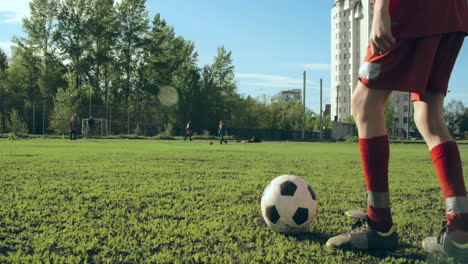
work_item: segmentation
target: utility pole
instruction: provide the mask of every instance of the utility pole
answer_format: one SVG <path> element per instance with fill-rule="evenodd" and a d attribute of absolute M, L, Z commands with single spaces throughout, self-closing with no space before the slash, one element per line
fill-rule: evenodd
<path fill-rule="evenodd" d="M 320 140 L 324 139 L 323 138 L 323 117 L 322 100 L 322 77 L 320 80 L 320 121 L 319 125 L 320 131 Z"/>
<path fill-rule="evenodd" d="M 303 74 L 303 108 L 302 125 L 302 140 L 305 140 L 305 130 L 306 112 L 306 71 L 304 71 Z"/>
<path fill-rule="evenodd" d="M 410 127 L 410 120 L 411 104 L 411 94 L 412 93 L 408 92 L 408 104 L 407 121 L 407 139 L 409 139 Z"/>

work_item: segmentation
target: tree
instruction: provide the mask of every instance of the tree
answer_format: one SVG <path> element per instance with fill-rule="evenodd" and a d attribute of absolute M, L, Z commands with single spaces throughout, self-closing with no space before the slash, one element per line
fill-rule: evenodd
<path fill-rule="evenodd" d="M 89 52 L 91 66 L 90 71 L 87 72 L 87 76 L 91 83 L 95 94 L 101 96 L 107 107 L 109 99 L 110 73 L 112 66 L 112 64 L 116 59 L 114 55 L 115 44 L 118 34 L 118 28 L 117 13 L 114 7 L 114 0 L 94 0 L 88 2 L 91 7 L 89 25 L 90 38 L 92 43 L 89 47 L 88 54 Z"/>
<path fill-rule="evenodd" d="M 27 134 L 28 132 L 28 128 L 26 124 L 21 118 L 19 115 L 18 111 L 15 109 L 13 109 L 10 114 L 10 118 L 11 119 L 7 120 L 6 125 L 8 132 L 16 134 Z"/>
<path fill-rule="evenodd" d="M 77 87 L 75 82 L 76 78 L 70 71 L 67 75 L 68 85 L 68 89 L 59 88 L 57 93 L 54 98 L 54 107 L 53 111 L 51 115 L 51 129 L 60 134 L 64 134 L 68 132 L 68 125 L 70 121 L 72 116 L 76 113 L 81 102 L 81 95 Z"/>
<path fill-rule="evenodd" d="M 8 67 L 8 60 L 6 55 L 4 51 L 0 48 L 0 72 L 4 72 Z"/>
<path fill-rule="evenodd" d="M 463 104 L 460 100 L 456 100 L 454 99 L 445 106 L 444 111 L 444 118 L 448 129 L 452 135 L 455 135 L 459 129 L 460 122 L 461 122 L 465 113 L 465 108 Z"/>
<path fill-rule="evenodd" d="M 149 25 L 148 13 L 146 10 L 146 0 L 123 0 L 117 7 L 117 18 L 119 22 L 120 34 L 117 43 L 117 51 L 118 55 L 121 59 L 119 65 L 123 70 L 124 82 L 122 88 L 125 100 L 129 103 L 136 76 L 135 77 L 143 52 L 142 48 L 144 43 L 144 37 Z"/>
<path fill-rule="evenodd" d="M 85 79 L 86 74 L 89 70 L 90 66 L 90 58 L 86 56 L 86 52 L 89 48 L 92 42 L 91 41 L 89 28 L 90 26 L 91 7 L 88 3 L 88 0 L 62 0 L 58 7 L 57 30 L 54 32 L 53 37 L 54 41 L 56 42 L 62 56 L 62 61 L 68 61 L 67 67 L 69 71 L 73 72 L 74 77 L 76 78 L 75 83 L 79 91 Z"/>

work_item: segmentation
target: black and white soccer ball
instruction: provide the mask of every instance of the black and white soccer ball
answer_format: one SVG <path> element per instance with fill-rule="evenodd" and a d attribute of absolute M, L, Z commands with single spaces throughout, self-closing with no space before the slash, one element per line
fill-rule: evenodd
<path fill-rule="evenodd" d="M 274 231 L 282 233 L 294 233 L 307 231 L 310 224 L 316 216 L 317 203 L 315 193 L 309 184 L 303 179 L 297 176 L 291 175 L 283 175 L 274 179 L 265 189 L 261 201 L 261 209 L 263 217 L 267 225 Z"/>

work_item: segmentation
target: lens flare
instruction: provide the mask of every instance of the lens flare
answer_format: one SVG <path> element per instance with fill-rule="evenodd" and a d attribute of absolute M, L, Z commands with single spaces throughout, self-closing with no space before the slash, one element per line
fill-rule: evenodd
<path fill-rule="evenodd" d="M 162 87 L 161 87 L 158 94 L 158 98 L 163 105 L 166 106 L 173 106 L 178 103 L 178 100 L 179 98 L 177 90 L 173 87 L 169 86 L 164 86 Z"/>

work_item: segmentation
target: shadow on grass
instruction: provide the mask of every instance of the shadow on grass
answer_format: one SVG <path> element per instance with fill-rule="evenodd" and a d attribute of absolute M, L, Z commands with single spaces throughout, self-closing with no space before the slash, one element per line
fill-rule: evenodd
<path fill-rule="evenodd" d="M 371 256 L 382 260 L 388 257 L 391 257 L 395 259 L 403 259 L 409 263 L 420 262 L 424 262 L 433 264 L 452 263 L 459 263 L 457 262 L 447 262 L 447 258 L 435 256 L 427 256 L 426 254 L 407 252 L 408 251 L 419 250 L 419 248 L 413 245 L 406 243 L 400 242 L 399 248 L 392 250 L 366 250 L 344 249 L 328 249 L 325 245 L 326 241 L 331 237 L 325 234 L 316 232 L 309 232 L 305 233 L 291 234 L 286 234 L 286 236 L 295 238 L 299 241 L 304 241 L 306 240 L 320 243 L 323 247 L 327 251 L 332 254 L 337 250 L 344 251 L 352 252 L 358 254 L 362 254 Z"/>
<path fill-rule="evenodd" d="M 324 234 L 316 232 L 306 232 L 304 233 L 291 233 L 285 234 L 285 236 L 294 238 L 298 241 L 304 241 L 306 240 L 316 242 L 324 245 L 329 238 L 331 236 L 328 236 Z"/>
<path fill-rule="evenodd" d="M 404 260 L 409 263 L 420 262 L 425 262 L 427 258 L 425 254 L 410 252 L 406 252 L 409 250 L 419 250 L 419 248 L 407 243 L 400 242 L 398 248 L 391 250 L 386 250 L 372 249 L 366 250 L 344 249 L 341 250 L 346 251 L 368 255 L 382 260 L 388 257 L 391 257 L 395 259 L 399 259 Z"/>

